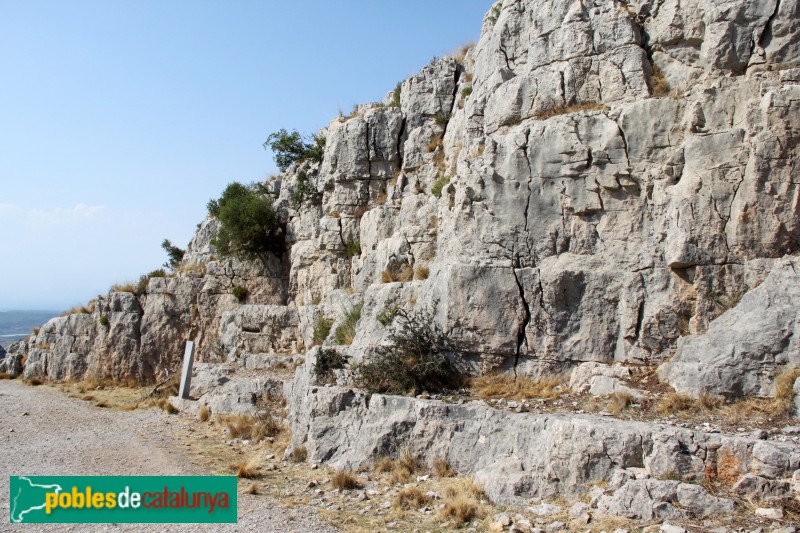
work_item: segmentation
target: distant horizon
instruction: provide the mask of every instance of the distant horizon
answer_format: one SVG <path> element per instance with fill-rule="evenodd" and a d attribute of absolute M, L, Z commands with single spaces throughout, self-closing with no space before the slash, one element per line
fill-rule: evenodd
<path fill-rule="evenodd" d="M 228 183 L 262 181 L 277 171 L 271 154 L 261 147 L 269 134 L 283 128 L 312 134 L 357 104 L 382 100 L 402 80 L 422 69 L 433 56 L 442 56 L 479 37 L 483 17 L 493 3 L 487 0 L 406 1 L 400 9 L 393 3 L 359 1 L 336 3 L 313 0 L 304 3 L 230 2 L 223 3 L 114 1 L 5 2 L 0 25 L 0 68 L 7 75 L 0 92 L 0 190 L 0 250 L 7 252 L 0 264 L 0 303 L 8 310 L 66 309 L 84 304 L 116 283 L 132 282 L 167 260 L 160 244 L 165 237 L 183 249 L 192 238 L 196 224 L 205 218 L 207 200 L 217 197 Z"/>

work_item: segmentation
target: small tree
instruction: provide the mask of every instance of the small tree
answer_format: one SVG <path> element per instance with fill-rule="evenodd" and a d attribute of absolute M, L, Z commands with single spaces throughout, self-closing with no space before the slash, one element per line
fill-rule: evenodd
<path fill-rule="evenodd" d="M 281 129 L 277 132 L 270 134 L 263 145 L 265 149 L 271 149 L 274 153 L 274 159 L 280 170 L 284 172 L 294 164 L 306 162 L 321 163 L 324 152 L 325 140 L 324 135 L 315 135 L 303 138 L 296 130 L 289 132 L 285 129 Z"/>
<path fill-rule="evenodd" d="M 266 261 L 269 253 L 282 254 L 284 247 L 283 230 L 269 196 L 258 194 L 253 186 L 246 186 L 234 181 L 227 186 L 220 198 L 209 202 L 209 213 L 217 217 L 222 224 L 213 242 L 220 254 L 224 256 L 232 255 L 244 259 L 259 259 Z"/>
<path fill-rule="evenodd" d="M 168 255 L 168 259 L 163 266 L 170 269 L 175 270 L 182 261 L 186 251 L 173 245 L 170 240 L 164 239 L 161 246 Z"/>
<path fill-rule="evenodd" d="M 446 353 L 452 350 L 451 343 L 444 333 L 437 327 L 431 312 L 425 311 L 408 312 L 399 309 L 395 314 L 398 328 L 389 335 L 390 344 L 380 348 L 377 354 L 368 361 L 355 367 L 355 380 L 357 384 L 371 392 L 401 394 L 416 391 L 436 392 L 450 388 L 458 388 L 463 382 L 463 376 L 447 358 Z"/>

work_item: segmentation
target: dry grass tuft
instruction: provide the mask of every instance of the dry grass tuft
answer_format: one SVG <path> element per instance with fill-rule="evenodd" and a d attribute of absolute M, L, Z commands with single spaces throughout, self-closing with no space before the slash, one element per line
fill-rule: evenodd
<path fill-rule="evenodd" d="M 6 372 L 0 372 L 0 379 L 11 380 L 9 379 L 14 379 L 14 376 Z"/>
<path fill-rule="evenodd" d="M 608 403 L 605 409 L 613 415 L 617 416 L 630 406 L 636 403 L 636 398 L 628 392 L 616 392 L 608 396 Z"/>
<path fill-rule="evenodd" d="M 361 488 L 361 484 L 353 472 L 348 470 L 337 470 L 333 475 L 330 483 L 335 489 L 346 490 L 351 490 Z"/>
<path fill-rule="evenodd" d="M 444 507 L 441 512 L 443 517 L 454 522 L 457 527 L 462 525 L 472 520 L 478 516 L 479 507 L 475 501 L 469 498 L 462 497 L 458 497 L 446 502 Z"/>
<path fill-rule="evenodd" d="M 663 416 L 667 416 L 682 412 L 689 411 L 695 408 L 695 401 L 690 397 L 686 395 L 678 393 L 671 393 L 666 395 L 658 402 L 654 408 L 655 412 Z"/>
<path fill-rule="evenodd" d="M 402 266 L 389 268 L 385 269 L 381 274 L 381 283 L 404 282 L 411 281 L 414 276 L 414 271 L 409 265 L 403 264 Z"/>
<path fill-rule="evenodd" d="M 252 483 L 249 488 L 245 490 L 245 493 L 251 495 L 258 495 L 259 493 L 259 487 L 257 483 Z"/>
<path fill-rule="evenodd" d="M 121 283 L 117 283 L 112 286 L 109 290 L 109 292 L 118 292 L 133 293 L 137 292 L 138 287 L 138 283 L 128 282 L 123 282 Z"/>
<path fill-rule="evenodd" d="M 95 406 L 99 408 L 107 408 L 111 407 L 111 404 L 104 400 L 103 400 L 96 402 Z"/>
<path fill-rule="evenodd" d="M 652 97 L 659 97 L 669 95 L 671 89 L 668 81 L 661 70 L 654 64 L 652 66 L 651 85 Z"/>
<path fill-rule="evenodd" d="M 436 459 L 433 464 L 433 472 L 436 477 L 441 478 L 447 478 L 452 477 L 456 474 L 452 469 L 449 463 L 446 459 Z"/>
<path fill-rule="evenodd" d="M 206 422 L 210 420 L 211 415 L 211 411 L 209 407 L 205 406 L 202 406 L 198 412 L 198 416 L 201 422 Z"/>
<path fill-rule="evenodd" d="M 174 406 L 165 398 L 160 398 L 157 402 L 157 406 L 161 409 L 165 411 L 169 414 L 178 414 L 179 410 Z"/>
<path fill-rule="evenodd" d="M 598 102 L 587 102 L 584 103 L 561 106 L 540 112 L 536 116 L 537 119 L 544 120 L 556 116 L 579 112 L 598 110 L 605 111 L 609 109 L 605 104 Z"/>
<path fill-rule="evenodd" d="M 294 463 L 300 463 L 306 461 L 307 457 L 307 449 L 304 447 L 297 447 L 292 450 L 289 456 L 290 461 Z"/>
<path fill-rule="evenodd" d="M 470 385 L 473 391 L 483 398 L 529 399 L 533 398 L 556 399 L 566 393 L 565 387 L 562 386 L 561 378 L 557 376 L 543 377 L 536 380 L 521 376 L 515 377 L 509 374 L 492 374 L 472 379 Z"/>
<path fill-rule="evenodd" d="M 373 467 L 374 474 L 387 474 L 392 483 L 408 483 L 411 479 L 412 475 L 417 471 L 418 465 L 416 460 L 408 447 L 403 447 L 400 454 L 399 458 L 395 459 L 388 457 L 383 457 L 377 460 Z"/>
<path fill-rule="evenodd" d="M 223 423 L 232 438 L 240 438 L 258 442 L 267 437 L 274 437 L 283 431 L 283 425 L 274 417 L 269 412 L 263 411 L 254 416 L 249 414 L 235 415 L 229 415 L 221 418 Z"/>
<path fill-rule="evenodd" d="M 428 266 L 416 266 L 414 272 L 414 279 L 419 280 L 424 280 L 429 278 L 430 271 Z"/>
<path fill-rule="evenodd" d="M 443 149 L 443 139 L 440 137 L 434 137 L 429 143 L 426 148 L 427 153 L 432 153 Z"/>
<path fill-rule="evenodd" d="M 433 500 L 417 487 L 412 486 L 401 489 L 395 497 L 392 503 L 393 508 L 405 510 L 411 510 L 418 509 L 427 505 Z"/>
<path fill-rule="evenodd" d="M 237 477 L 241 478 L 250 479 L 256 478 L 261 476 L 259 469 L 260 465 L 257 456 L 253 456 L 248 459 L 232 466 L 233 469 L 236 473 Z"/>
<path fill-rule="evenodd" d="M 42 379 L 37 377 L 33 377 L 26 381 L 27 385 L 34 386 L 38 386 L 44 384 L 45 381 Z"/>

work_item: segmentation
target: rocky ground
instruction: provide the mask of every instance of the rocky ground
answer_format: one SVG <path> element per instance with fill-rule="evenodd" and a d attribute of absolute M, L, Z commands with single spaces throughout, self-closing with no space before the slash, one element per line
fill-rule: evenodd
<path fill-rule="evenodd" d="M 50 387 L 31 387 L 14 380 L 2 380 L 0 384 L 0 407 L 5 415 L 0 423 L 2 454 L 0 461 L 0 473 L 4 486 L 0 494 L 1 522 L 8 524 L 8 475 L 205 475 L 214 473 L 209 464 L 195 460 L 192 421 L 171 416 L 157 409 L 141 409 L 126 411 L 115 408 L 99 408 L 91 403 L 68 397 L 61 391 Z M 322 519 L 317 511 L 307 506 L 297 505 L 288 506 L 266 495 L 248 495 L 244 491 L 250 484 L 240 483 L 238 525 L 215 525 L 216 531 L 295 531 L 324 532 L 337 530 Z M 177 525 L 158 525 L 148 526 L 132 525 L 40 525 L 5 525 L 4 530 L 47 531 L 207 531 L 209 526 Z M 98 396 L 121 398 L 122 393 L 110 391 L 104 395 L 97 391 Z"/>
<path fill-rule="evenodd" d="M 334 530 L 324 522 L 348 531 L 450 531 L 660 531 L 791 531 L 798 517 L 791 508 L 784 508 L 782 519 L 763 515 L 767 508 L 739 497 L 737 512 L 689 520 L 635 520 L 605 517 L 588 499 L 573 501 L 557 498 L 534 499 L 521 506 L 505 507 L 493 505 L 468 477 L 455 475 L 442 466 L 426 469 L 421 460 L 405 471 L 400 460 L 384 462 L 381 468 L 361 468 L 352 472 L 352 488 L 334 487 L 337 471 L 327 466 L 314 464 L 311 457 L 297 462 L 283 455 L 290 438 L 287 430 L 260 443 L 229 436 L 223 416 L 203 422 L 198 416 L 200 401 L 182 402 L 171 400 L 183 410 L 170 415 L 154 406 L 129 410 L 147 390 L 109 387 L 90 383 L 29 387 L 16 380 L 2 382 L 0 401 L 10 415 L 2 426 L 6 454 L 3 477 L 20 472 L 42 474 L 156 474 L 232 474 L 241 463 L 250 463 L 255 478 L 240 480 L 240 530 L 321 531 Z M 567 383 L 536 391 L 542 398 L 482 399 L 492 407 L 504 411 L 570 412 L 591 402 L 592 395 L 571 392 Z M 680 419 L 666 417 L 661 423 L 694 427 L 704 425 L 702 414 L 687 410 Z M 473 401 L 489 390 L 483 385 L 443 398 L 455 404 Z M 771 430 L 760 429 L 764 440 L 796 441 L 791 425 Z M 633 403 L 609 418 L 623 417 L 640 418 L 641 403 Z M 722 497 L 735 497 L 725 486 L 706 486 L 710 493 Z M 266 407 L 279 419 L 286 412 L 278 399 Z M 606 405 L 612 398 L 594 398 L 594 404 Z M 127 530 L 122 525 L 109 530 Z M 75 423 L 62 424 L 66 417 Z"/>

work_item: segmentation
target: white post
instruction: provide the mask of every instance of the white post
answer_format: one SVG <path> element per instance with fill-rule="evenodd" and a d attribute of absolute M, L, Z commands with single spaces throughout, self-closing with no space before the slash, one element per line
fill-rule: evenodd
<path fill-rule="evenodd" d="M 188 399 L 190 391 L 194 348 L 194 342 L 190 340 L 187 340 L 183 361 L 181 381 L 179 392 L 179 397 L 183 399 Z"/>

